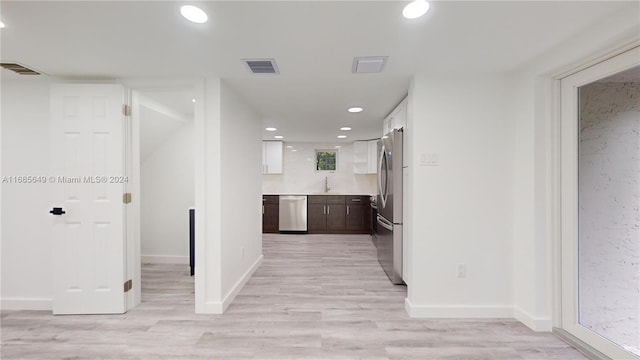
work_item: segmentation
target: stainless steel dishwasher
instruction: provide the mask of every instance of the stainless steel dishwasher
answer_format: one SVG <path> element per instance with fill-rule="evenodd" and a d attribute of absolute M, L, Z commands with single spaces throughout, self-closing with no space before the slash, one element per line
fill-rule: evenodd
<path fill-rule="evenodd" d="M 307 195 L 279 195 L 279 231 L 284 232 L 307 232 Z"/>

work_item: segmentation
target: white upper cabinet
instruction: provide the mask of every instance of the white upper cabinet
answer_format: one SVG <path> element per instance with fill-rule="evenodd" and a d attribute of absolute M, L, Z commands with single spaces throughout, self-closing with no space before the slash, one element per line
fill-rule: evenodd
<path fill-rule="evenodd" d="M 378 157 L 377 148 L 378 140 L 371 140 L 367 142 L 368 148 L 368 173 L 371 174 L 376 174 L 378 169 L 377 168 Z"/>
<path fill-rule="evenodd" d="M 383 135 L 389 133 L 391 130 L 396 129 L 404 128 L 406 126 L 407 116 L 407 103 L 408 101 L 406 97 L 383 121 Z"/>
<path fill-rule="evenodd" d="M 377 140 L 370 140 L 368 141 L 354 141 L 353 150 L 354 157 L 353 160 L 353 170 L 354 174 L 377 174 Z"/>
<path fill-rule="evenodd" d="M 262 170 L 263 174 L 283 174 L 283 142 L 279 141 L 263 141 L 263 161 Z"/>

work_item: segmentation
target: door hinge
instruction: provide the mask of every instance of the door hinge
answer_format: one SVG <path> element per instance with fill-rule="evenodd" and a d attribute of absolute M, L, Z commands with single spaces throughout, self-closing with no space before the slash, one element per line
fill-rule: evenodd
<path fill-rule="evenodd" d="M 125 204 L 127 204 L 131 203 L 132 199 L 132 194 L 130 193 L 124 193 L 123 196 L 123 203 Z"/>
<path fill-rule="evenodd" d="M 131 290 L 132 288 L 132 280 L 130 279 L 124 282 L 124 291 L 125 293 Z"/>
<path fill-rule="evenodd" d="M 128 104 L 123 104 L 122 107 L 122 112 L 124 116 L 131 116 L 131 106 L 127 105 Z"/>

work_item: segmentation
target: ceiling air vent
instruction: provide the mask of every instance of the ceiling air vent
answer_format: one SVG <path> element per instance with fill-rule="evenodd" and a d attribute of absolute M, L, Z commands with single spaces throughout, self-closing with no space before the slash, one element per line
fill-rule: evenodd
<path fill-rule="evenodd" d="M 261 59 L 241 59 L 246 65 L 251 73 L 256 74 L 279 74 L 278 68 L 274 59 L 270 58 L 265 58 Z"/>
<path fill-rule="evenodd" d="M 355 57 L 353 62 L 352 69 L 352 73 L 377 73 L 382 72 L 387 60 L 388 56 L 370 56 L 368 57 Z"/>
<path fill-rule="evenodd" d="M 40 75 L 40 73 L 24 66 L 16 63 L 0 63 L 0 67 L 17 73 L 21 75 Z"/>

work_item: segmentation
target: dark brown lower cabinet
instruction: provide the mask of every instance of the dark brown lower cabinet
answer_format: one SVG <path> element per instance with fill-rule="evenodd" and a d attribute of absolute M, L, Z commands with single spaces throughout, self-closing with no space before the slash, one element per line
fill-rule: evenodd
<path fill-rule="evenodd" d="M 369 234 L 371 225 L 370 220 L 371 216 L 369 202 L 369 196 L 319 195 L 309 195 L 307 201 L 307 225 L 308 233 L 314 234 Z M 262 225 L 263 233 L 279 233 L 279 195 L 263 195 L 263 212 Z"/>
<path fill-rule="evenodd" d="M 307 223 L 308 231 L 311 232 L 318 230 L 322 230 L 326 229 L 326 204 L 317 204 L 308 202 L 307 209 Z M 308 200 L 309 202 L 311 195 Z"/>
<path fill-rule="evenodd" d="M 279 233 L 279 195 L 263 195 L 262 226 L 262 233 Z"/>
<path fill-rule="evenodd" d="M 346 196 L 346 230 L 353 231 L 359 233 L 368 233 L 370 225 L 369 224 L 370 213 L 369 198 L 368 196 Z"/>
<path fill-rule="evenodd" d="M 346 216 L 345 218 L 346 210 L 346 206 L 343 204 L 327 204 L 327 214 L 326 218 L 327 230 L 341 231 L 346 229 Z"/>
<path fill-rule="evenodd" d="M 342 234 L 365 234 L 370 233 L 366 224 L 365 205 L 369 207 L 368 196 L 317 195 L 308 196 L 308 229 L 309 233 Z"/>

